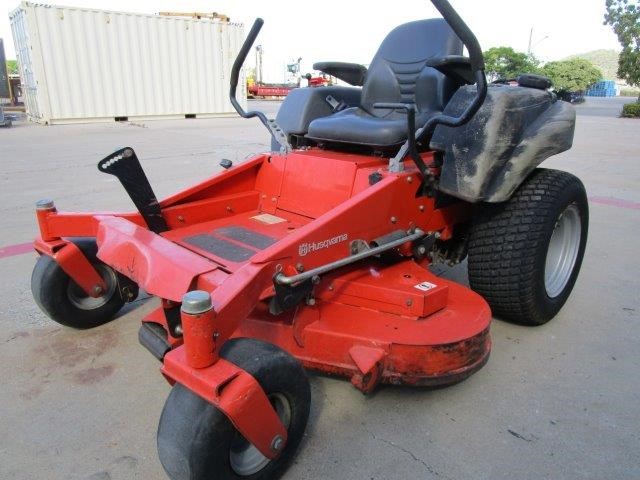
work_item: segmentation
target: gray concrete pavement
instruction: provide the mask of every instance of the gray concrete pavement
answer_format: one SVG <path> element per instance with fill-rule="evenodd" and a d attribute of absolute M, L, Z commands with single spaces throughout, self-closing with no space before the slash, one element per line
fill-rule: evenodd
<path fill-rule="evenodd" d="M 313 402 L 310 422 L 301 448 L 285 479 L 619 479 L 640 479 L 640 380 L 640 286 L 637 247 L 640 234 L 640 122 L 618 118 L 620 99 L 590 99 L 578 108 L 575 148 L 546 163 L 581 176 L 592 198 L 590 235 L 583 269 L 571 298 L 555 320 L 540 328 L 526 328 L 495 320 L 492 325 L 493 353 L 487 366 L 462 384 L 439 390 L 385 388 L 365 397 L 344 380 L 312 375 Z M 59 480 L 164 479 L 155 448 L 155 428 L 169 388 L 158 371 L 158 364 L 137 342 L 138 320 L 156 304 L 146 297 L 127 307 L 116 321 L 90 331 L 75 331 L 53 324 L 34 306 L 28 286 L 35 255 L 26 254 L 0 258 L 0 360 L 4 376 L 0 396 L 0 479 Z M 241 162 L 249 153 L 266 149 L 270 141 L 256 120 L 212 119 L 43 127 L 18 122 L 11 130 L 0 130 L 0 188 L 2 192 L 0 247 L 29 241 L 36 234 L 32 203 L 40 197 L 53 196 L 60 209 L 127 209 L 131 206 L 117 182 L 96 170 L 96 161 L 117 146 L 133 145 L 159 194 L 166 195 L 218 170 L 221 157 Z M 445 274 L 465 282 L 464 264 Z M 279 104 L 260 102 L 273 112 Z"/>

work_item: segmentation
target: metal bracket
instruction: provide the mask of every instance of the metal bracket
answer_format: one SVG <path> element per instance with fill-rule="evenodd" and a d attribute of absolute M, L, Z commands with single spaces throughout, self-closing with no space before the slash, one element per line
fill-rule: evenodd
<path fill-rule="evenodd" d="M 293 309 L 299 304 L 310 296 L 313 290 L 313 286 L 311 281 L 308 280 L 296 286 L 279 284 L 276 280 L 274 283 L 275 294 L 271 299 L 269 306 L 270 314 L 277 315 L 285 311 Z"/>
<path fill-rule="evenodd" d="M 425 232 L 419 229 L 415 229 L 404 236 L 395 240 L 376 247 L 361 251 L 355 254 L 306 271 L 293 276 L 286 276 L 281 272 L 276 274 L 274 278 L 275 283 L 281 285 L 295 285 L 301 282 L 313 279 L 315 277 L 341 267 L 354 263 L 358 261 L 378 254 L 397 247 L 407 242 L 413 241 L 418 239 L 425 235 Z"/>
<path fill-rule="evenodd" d="M 237 430 L 267 458 L 274 459 L 281 453 L 287 439 L 287 431 L 262 388 L 255 378 L 232 363 L 220 358 L 210 367 L 197 369 L 188 365 L 184 346 L 180 346 L 165 354 L 164 363 L 161 369 L 162 373 L 173 382 L 180 383 L 212 404 L 226 415 Z"/>
<path fill-rule="evenodd" d="M 384 367 L 384 362 L 387 354 L 383 349 L 375 347 L 356 345 L 349 350 L 349 354 L 358 368 L 359 372 L 354 374 L 351 378 L 351 383 L 364 393 L 368 393 L 372 392 L 381 380 Z"/>
<path fill-rule="evenodd" d="M 329 95 L 327 95 L 325 99 L 325 100 L 331 107 L 334 112 L 336 111 L 340 104 L 333 96 Z"/>
<path fill-rule="evenodd" d="M 360 253 L 366 251 L 370 249 L 370 245 L 364 240 L 360 239 L 357 239 L 350 242 L 350 251 L 352 255 Z"/>
<path fill-rule="evenodd" d="M 67 244 L 55 252 L 52 256 L 65 273 L 79 285 L 86 294 L 94 298 L 100 297 L 106 290 L 106 284 L 94 266 L 87 258 L 80 248 L 72 242 L 68 242 Z"/>
<path fill-rule="evenodd" d="M 162 305 L 164 312 L 166 322 L 170 333 L 174 338 L 178 338 L 182 337 L 182 329 L 180 311 L 180 304 L 169 300 L 163 300 Z"/>
<path fill-rule="evenodd" d="M 287 138 L 286 134 L 276 122 L 274 119 L 269 119 L 266 125 L 274 139 L 276 140 L 281 147 L 281 153 L 287 153 L 291 151 L 292 147 Z"/>
<path fill-rule="evenodd" d="M 407 140 L 402 146 L 399 152 L 389 161 L 389 172 L 400 172 L 404 170 L 403 161 L 408 154 L 410 156 L 425 179 L 429 174 L 426 166 L 419 154 L 416 143 L 416 138 L 420 138 L 416 135 L 415 116 L 416 109 L 414 104 L 396 103 L 375 103 L 374 108 L 394 110 L 405 110 L 407 114 Z"/>

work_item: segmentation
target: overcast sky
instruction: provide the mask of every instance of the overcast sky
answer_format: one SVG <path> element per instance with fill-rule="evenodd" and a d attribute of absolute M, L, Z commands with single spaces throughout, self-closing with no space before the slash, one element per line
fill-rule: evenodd
<path fill-rule="evenodd" d="M 45 3 L 113 10 L 152 13 L 163 11 L 216 11 L 229 15 L 233 21 L 245 23 L 246 33 L 255 17 L 260 16 L 266 21 L 257 43 L 264 46 L 263 64 L 266 81 L 283 82 L 284 64 L 302 56 L 302 72 L 307 73 L 315 61 L 333 60 L 369 63 L 379 43 L 392 28 L 407 21 L 439 16 L 428 0 L 364 1 L 332 0 L 313 1 L 267 0 L 161 0 L 145 1 L 123 0 L 41 0 L 37 3 Z M 531 28 L 533 28 L 533 52 L 538 58 L 547 61 L 597 49 L 621 49 L 610 28 L 602 25 L 605 0 L 450 0 L 454 6 L 476 34 L 483 49 L 504 45 L 523 51 L 527 50 Z M 7 58 L 15 58 L 8 13 L 19 5 L 18 0 L 0 0 L 0 36 L 4 41 Z M 254 64 L 252 54 L 247 64 Z"/>

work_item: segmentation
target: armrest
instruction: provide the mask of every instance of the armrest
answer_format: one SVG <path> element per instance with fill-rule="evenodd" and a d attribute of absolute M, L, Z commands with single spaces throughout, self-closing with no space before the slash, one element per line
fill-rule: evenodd
<path fill-rule="evenodd" d="M 363 86 L 367 70 L 367 68 L 362 65 L 353 63 L 339 62 L 318 62 L 313 65 L 314 69 L 328 74 L 355 86 Z"/>
<path fill-rule="evenodd" d="M 475 83 L 475 76 L 472 70 L 470 60 L 468 57 L 457 55 L 448 55 L 450 56 L 429 59 L 426 65 L 435 68 L 445 75 L 463 84 L 471 84 Z"/>

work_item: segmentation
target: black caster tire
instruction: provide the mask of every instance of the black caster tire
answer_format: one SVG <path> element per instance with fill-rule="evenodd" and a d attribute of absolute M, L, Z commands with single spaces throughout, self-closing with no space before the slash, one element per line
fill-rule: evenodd
<path fill-rule="evenodd" d="M 220 353 L 221 357 L 250 373 L 260 384 L 271 401 L 288 431 L 288 440 L 280 456 L 273 460 L 267 459 L 240 435 L 225 415 L 215 407 L 180 384 L 174 386 L 165 404 L 158 427 L 157 442 L 159 457 L 166 472 L 171 480 L 227 480 L 246 479 L 257 480 L 276 479 L 282 474 L 293 457 L 303 436 L 308 419 L 310 404 L 310 389 L 307 377 L 300 363 L 286 352 L 271 344 L 254 339 L 240 338 L 227 341 L 223 346 Z"/>
<path fill-rule="evenodd" d="M 52 319 L 62 325 L 78 329 L 89 329 L 103 324 L 113 319 L 125 302 L 120 294 L 119 285 L 119 274 L 97 258 L 97 246 L 94 238 L 77 238 L 72 241 L 85 255 L 101 275 L 107 287 L 103 296 L 95 298 L 89 296 L 64 272 L 57 262 L 47 255 L 43 255 L 39 257 L 32 273 L 31 282 L 31 288 L 34 299 L 42 311 Z"/>
<path fill-rule="evenodd" d="M 589 218 L 587 196 L 582 182 L 572 174 L 556 170 L 538 168 L 534 171 L 507 202 L 481 207 L 471 229 L 469 240 L 468 261 L 469 281 L 471 288 L 487 300 L 495 316 L 516 323 L 527 325 L 541 325 L 552 319 L 566 302 L 578 276 L 586 247 Z"/>

